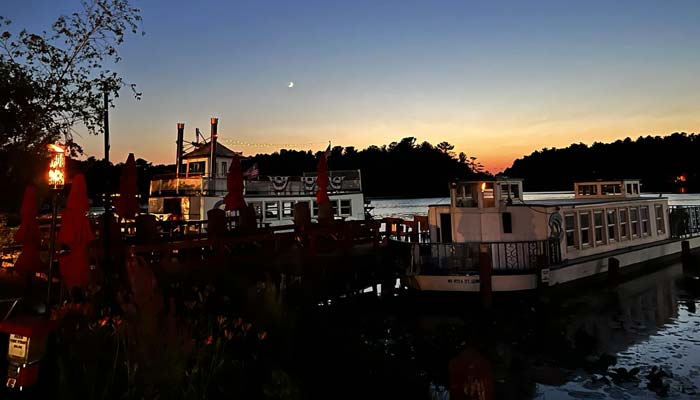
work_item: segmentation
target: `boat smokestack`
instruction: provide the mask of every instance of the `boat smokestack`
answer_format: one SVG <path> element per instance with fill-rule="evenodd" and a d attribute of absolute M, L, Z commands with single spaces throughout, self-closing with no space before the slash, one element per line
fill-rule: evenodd
<path fill-rule="evenodd" d="M 176 146 L 177 144 L 176 155 L 176 176 L 179 177 L 180 173 L 181 166 L 183 153 L 184 131 L 185 124 L 180 122 L 181 123 L 177 123 L 177 139 Z"/>
<path fill-rule="evenodd" d="M 181 170 L 182 159 L 183 153 L 184 129 L 185 124 L 180 121 L 177 125 L 176 160 L 176 193 L 179 194 L 179 181 Z"/>
<path fill-rule="evenodd" d="M 217 175 L 216 172 L 217 168 L 216 161 L 217 133 L 218 129 L 218 118 L 213 117 L 210 119 L 211 125 L 210 152 L 210 177 L 214 179 Z"/>

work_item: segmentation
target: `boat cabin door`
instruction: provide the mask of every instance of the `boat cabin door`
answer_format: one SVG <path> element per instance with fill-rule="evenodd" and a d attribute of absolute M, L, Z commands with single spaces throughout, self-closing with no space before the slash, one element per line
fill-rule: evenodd
<path fill-rule="evenodd" d="M 439 236 L 438 241 L 444 243 L 451 243 L 452 241 L 451 219 L 451 215 L 448 213 L 440 213 L 440 225 Z"/>

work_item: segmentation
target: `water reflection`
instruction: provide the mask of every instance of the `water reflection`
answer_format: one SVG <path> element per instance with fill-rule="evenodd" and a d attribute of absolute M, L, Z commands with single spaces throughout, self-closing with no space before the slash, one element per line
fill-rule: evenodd
<path fill-rule="evenodd" d="M 548 302 L 508 300 L 489 311 L 482 310 L 474 300 L 463 296 L 439 297 L 403 293 L 397 297 L 367 296 L 343 300 L 304 321 L 309 330 L 304 333 L 307 346 L 302 347 L 305 381 L 315 387 L 306 393 L 309 398 L 322 398 L 335 388 L 345 387 L 339 397 L 421 398 L 426 399 L 510 399 L 649 398 L 659 394 L 677 398 L 696 398 L 700 392 L 700 316 L 697 312 L 699 279 L 685 278 L 680 264 L 623 283 L 614 288 L 595 288 L 582 293 L 550 298 Z"/>
<path fill-rule="evenodd" d="M 537 385 L 538 398 L 638 398 L 646 398 L 656 395 L 667 395 L 677 398 L 696 398 L 699 389 L 697 379 L 700 359 L 700 319 L 695 313 L 697 297 L 683 288 L 686 281 L 680 264 L 622 284 L 610 293 L 607 301 L 596 303 L 598 297 L 591 293 L 571 301 L 572 305 L 591 304 L 591 310 L 584 313 L 577 313 L 568 318 L 567 333 L 570 339 L 579 335 L 592 339 L 592 347 L 585 359 L 594 361 L 607 358 L 608 363 L 599 363 L 598 370 L 585 363 L 581 369 L 574 370 L 566 383 L 558 387 L 551 385 Z"/>

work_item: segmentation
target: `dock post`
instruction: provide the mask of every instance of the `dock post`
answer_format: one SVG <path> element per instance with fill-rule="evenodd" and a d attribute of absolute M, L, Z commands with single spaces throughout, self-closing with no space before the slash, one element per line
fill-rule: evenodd
<path fill-rule="evenodd" d="M 619 279 L 619 275 L 620 263 L 618 259 L 614 257 L 610 257 L 608 260 L 608 282 L 613 285 L 618 283 Z"/>
<path fill-rule="evenodd" d="M 543 302 L 548 302 L 547 294 L 549 285 L 549 275 L 550 269 L 548 263 L 547 257 L 540 255 L 537 260 L 538 264 L 537 271 L 537 286 L 536 290 L 538 299 Z"/>
<path fill-rule="evenodd" d="M 479 263 L 480 289 L 483 305 L 488 308 L 490 308 L 492 304 L 492 262 L 489 244 L 480 244 L 479 249 L 479 255 L 478 259 Z"/>
<path fill-rule="evenodd" d="M 691 263 L 690 244 L 688 240 L 683 240 L 681 243 L 681 256 L 682 266 L 684 270 L 690 269 L 691 265 Z"/>

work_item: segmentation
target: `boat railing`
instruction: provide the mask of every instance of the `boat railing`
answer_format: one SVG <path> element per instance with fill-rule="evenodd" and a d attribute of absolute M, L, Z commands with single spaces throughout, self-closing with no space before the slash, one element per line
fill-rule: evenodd
<path fill-rule="evenodd" d="M 670 237 L 676 239 L 692 237 L 700 235 L 700 206 L 695 205 L 676 205 L 674 206 L 669 206 L 669 217 Z"/>
<path fill-rule="evenodd" d="M 181 176 L 178 178 L 173 174 L 169 176 L 166 175 L 153 178 L 150 183 L 150 195 L 170 195 L 174 194 L 195 195 L 209 194 L 214 195 L 223 195 L 227 193 L 226 178 L 222 177 L 213 178 L 200 176 Z"/>
<path fill-rule="evenodd" d="M 153 177 L 150 183 L 150 195 L 171 195 L 175 194 L 192 195 L 223 195 L 227 194 L 226 177 L 220 177 L 194 176 L 181 174 L 178 178 L 175 174 L 166 174 Z M 314 195 L 318 190 L 316 174 L 308 174 L 303 176 L 260 176 L 255 179 L 244 181 L 245 194 L 252 196 Z M 329 194 L 352 193 L 358 193 L 362 191 L 359 169 L 349 171 L 329 171 L 329 181 L 328 190 Z"/>
<path fill-rule="evenodd" d="M 490 261 L 493 274 L 512 274 L 534 272 L 542 268 L 549 268 L 561 263 L 561 256 L 559 244 L 556 240 L 538 240 L 534 241 L 490 242 L 440 243 L 411 243 L 411 260 L 408 273 L 412 275 L 422 274 L 433 275 L 466 275 L 478 273 L 480 265 L 485 259 Z"/>

